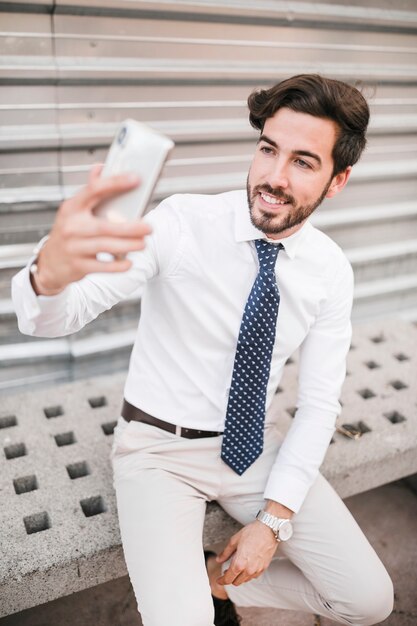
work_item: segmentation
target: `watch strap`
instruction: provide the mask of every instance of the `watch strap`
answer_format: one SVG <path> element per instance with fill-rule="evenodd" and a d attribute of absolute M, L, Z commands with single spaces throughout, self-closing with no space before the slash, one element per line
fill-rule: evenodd
<path fill-rule="evenodd" d="M 277 517 L 263 510 L 259 510 L 257 514 L 256 519 L 270 528 L 273 532 L 275 536 L 277 541 L 281 541 L 278 536 L 279 524 L 281 520 Z"/>
<path fill-rule="evenodd" d="M 286 518 L 281 518 L 273 515 L 264 510 L 260 510 L 255 518 L 266 525 L 272 530 L 278 542 L 282 541 L 286 541 L 290 539 L 293 533 L 293 529 L 292 524 L 290 519 Z"/>

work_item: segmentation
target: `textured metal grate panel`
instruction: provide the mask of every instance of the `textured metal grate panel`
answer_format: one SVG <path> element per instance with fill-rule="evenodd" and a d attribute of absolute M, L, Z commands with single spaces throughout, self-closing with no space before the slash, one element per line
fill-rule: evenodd
<path fill-rule="evenodd" d="M 402 0 L 393 8 L 389 0 L 337 1 L 332 3 L 235 0 L 145 0 L 71 0 L 0 2 L 0 242 L 3 252 L 0 258 L 0 341 L 11 345 L 20 342 L 10 305 L 9 279 L 29 249 L 18 246 L 35 242 L 48 230 L 59 202 L 84 183 L 92 163 L 102 160 L 117 124 L 126 117 L 135 117 L 174 137 L 177 146 L 155 191 L 153 204 L 168 194 L 179 192 L 217 193 L 244 185 L 256 135 L 247 122 L 246 99 L 249 92 L 299 72 L 317 72 L 362 85 L 372 110 L 369 145 L 345 192 L 324 206 L 314 220 L 347 250 L 377 246 L 371 255 L 376 269 L 372 273 L 365 251 L 358 265 L 355 317 L 359 318 L 398 312 L 417 318 L 416 256 L 412 251 L 404 264 L 405 251 L 401 251 L 401 242 L 416 239 L 417 207 L 417 12 L 414 0 Z M 385 245 L 398 251 L 398 257 L 390 254 L 385 267 Z M 134 329 L 136 321 L 129 314 L 126 328 Z M 86 335 L 105 324 L 97 320 Z M 359 214 L 370 215 L 365 222 Z"/>

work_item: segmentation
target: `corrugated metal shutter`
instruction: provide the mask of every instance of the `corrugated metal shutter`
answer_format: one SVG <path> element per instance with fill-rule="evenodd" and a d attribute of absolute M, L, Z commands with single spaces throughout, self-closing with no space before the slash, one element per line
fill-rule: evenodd
<path fill-rule="evenodd" d="M 246 98 L 251 90 L 301 72 L 317 72 L 354 83 L 362 83 L 372 109 L 369 147 L 342 195 L 323 205 L 313 221 L 342 245 L 354 265 L 356 276 L 354 318 L 398 314 L 417 318 L 417 8 L 415 0 L 398 1 L 394 10 L 387 0 L 321 3 L 241 0 L 135 1 L 40 1 L 0 3 L 0 117 L 0 324 L 3 388 L 12 388 L 35 362 L 37 381 L 103 372 L 103 350 L 112 354 L 111 369 L 125 362 L 136 326 L 138 299 L 119 305 L 74 337 L 53 342 L 28 339 L 18 334 L 9 296 L 9 280 L 28 257 L 33 244 L 48 231 L 59 202 L 85 181 L 91 163 L 103 160 L 116 125 L 127 116 L 149 123 L 176 139 L 176 149 L 155 192 L 154 202 L 174 192 L 217 192 L 243 186 L 256 137 L 247 121 Z"/>

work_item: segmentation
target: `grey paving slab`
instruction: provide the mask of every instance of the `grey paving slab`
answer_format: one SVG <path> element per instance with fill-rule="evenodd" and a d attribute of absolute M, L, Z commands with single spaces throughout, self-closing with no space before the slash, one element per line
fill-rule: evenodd
<path fill-rule="evenodd" d="M 241 626 L 314 626 L 315 622 L 314 618 L 311 614 L 300 612 L 293 612 L 268 609 L 245 608 L 238 611 L 242 618 Z"/>
<path fill-rule="evenodd" d="M 403 619 L 413 618 L 416 625 L 417 623 L 417 498 L 414 492 L 410 490 L 406 482 L 402 481 L 349 498 L 346 503 L 383 562 L 393 580 L 395 593 L 395 609 L 391 617 L 384 621 L 385 626 L 396 626 Z"/>
<path fill-rule="evenodd" d="M 128 577 L 125 576 L 115 580 L 41 605 L 0 619 L 0 626 L 135 626 L 142 626 L 142 621 L 137 611 L 135 597 Z"/>

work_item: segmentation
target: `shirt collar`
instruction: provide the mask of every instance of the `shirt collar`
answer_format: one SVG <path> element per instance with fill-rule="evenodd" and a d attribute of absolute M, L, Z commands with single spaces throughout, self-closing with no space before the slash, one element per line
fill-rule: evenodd
<path fill-rule="evenodd" d="M 249 211 L 245 195 L 242 202 L 236 203 L 235 210 L 235 238 L 237 242 L 249 241 L 253 241 L 257 239 L 264 239 L 270 242 L 277 243 L 281 243 L 284 247 L 285 252 L 290 259 L 294 259 L 298 248 L 307 231 L 312 227 L 308 221 L 297 231 L 291 235 L 285 238 L 272 240 L 267 238 L 265 234 L 254 226 L 250 219 Z"/>

